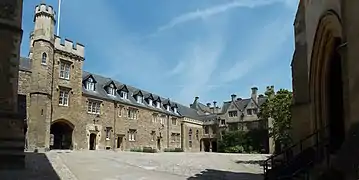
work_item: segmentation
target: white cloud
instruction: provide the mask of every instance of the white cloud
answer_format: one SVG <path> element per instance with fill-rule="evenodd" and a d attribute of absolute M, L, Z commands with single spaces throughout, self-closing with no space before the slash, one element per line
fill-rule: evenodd
<path fill-rule="evenodd" d="M 247 50 L 241 51 L 246 53 L 238 55 L 238 59 L 235 64 L 231 65 L 231 68 L 227 71 L 223 72 L 220 77 L 220 82 L 224 83 L 228 83 L 239 79 L 251 72 L 256 70 L 255 68 L 269 61 L 275 55 L 281 51 L 282 45 L 290 36 L 292 32 L 292 26 L 290 26 L 292 19 L 287 17 L 283 18 L 280 18 L 272 23 L 269 24 L 262 29 L 252 34 L 256 36 L 247 47 Z"/>
<path fill-rule="evenodd" d="M 214 15 L 222 13 L 235 8 L 243 7 L 247 7 L 251 8 L 255 7 L 262 6 L 274 3 L 278 1 L 284 1 L 282 0 L 237 0 L 239 1 L 234 1 L 229 3 L 216 5 L 202 10 L 197 9 L 196 11 L 188 12 L 180 15 L 174 18 L 168 23 L 158 28 L 157 33 L 174 27 L 177 25 L 190 21 L 196 20 L 202 18 L 202 19 L 207 18 Z M 292 0 L 284 0 L 287 1 L 294 1 Z"/>
<path fill-rule="evenodd" d="M 225 43 L 221 36 L 216 35 L 212 35 L 205 41 L 193 43 L 192 45 L 188 46 L 187 54 L 182 61 L 184 62 L 186 68 L 182 72 L 181 76 L 183 76 L 181 80 L 180 80 L 183 85 L 178 94 L 176 98 L 183 102 L 187 103 L 191 101 L 193 97 L 201 94 L 204 94 L 212 87 L 208 86 L 211 82 L 211 78 L 213 74 L 216 69 L 221 55 L 225 47 Z"/>
<path fill-rule="evenodd" d="M 179 61 L 177 64 L 168 74 L 170 76 L 176 75 L 182 73 L 180 72 L 184 70 L 186 65 L 184 61 Z"/>

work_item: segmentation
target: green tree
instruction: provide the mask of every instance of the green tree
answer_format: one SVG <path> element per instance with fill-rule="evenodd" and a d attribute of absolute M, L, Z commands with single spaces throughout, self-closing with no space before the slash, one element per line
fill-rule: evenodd
<path fill-rule="evenodd" d="M 269 130 L 269 135 L 274 138 L 274 142 L 279 142 L 283 148 L 290 146 L 292 142 L 291 135 L 290 130 L 291 132 L 291 113 L 290 108 L 292 101 L 292 92 L 284 89 L 280 89 L 276 94 L 273 88 L 269 88 L 265 93 L 267 100 L 266 102 L 262 104 L 260 110 L 259 114 L 258 114 L 260 118 L 267 119 L 272 118 L 272 122 L 273 126 Z"/>

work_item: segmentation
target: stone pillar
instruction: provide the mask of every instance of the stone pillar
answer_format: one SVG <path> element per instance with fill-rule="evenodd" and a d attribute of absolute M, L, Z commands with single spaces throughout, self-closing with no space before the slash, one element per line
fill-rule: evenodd
<path fill-rule="evenodd" d="M 21 27 L 22 21 L 22 7 L 23 3 L 22 0 L 2 0 L 0 3 L 0 80 L 1 85 L 0 92 L 0 169 L 15 169 L 24 168 L 24 121 L 19 114 L 17 108 L 17 104 L 18 68 L 20 53 L 20 46 L 23 32 Z"/>

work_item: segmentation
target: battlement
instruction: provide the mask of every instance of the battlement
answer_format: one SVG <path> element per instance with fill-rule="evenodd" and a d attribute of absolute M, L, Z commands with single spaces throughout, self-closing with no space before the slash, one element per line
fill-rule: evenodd
<path fill-rule="evenodd" d="M 44 3 L 41 4 L 36 6 L 35 9 L 35 18 L 40 15 L 44 15 L 43 14 L 51 16 L 54 20 L 55 16 L 55 13 L 56 15 L 55 11 L 52 6 L 44 4 Z"/>
<path fill-rule="evenodd" d="M 85 46 L 79 43 L 75 43 L 72 41 L 68 39 L 66 39 L 62 40 L 61 37 L 55 36 L 55 49 L 72 54 L 80 57 L 84 58 L 84 54 Z"/>

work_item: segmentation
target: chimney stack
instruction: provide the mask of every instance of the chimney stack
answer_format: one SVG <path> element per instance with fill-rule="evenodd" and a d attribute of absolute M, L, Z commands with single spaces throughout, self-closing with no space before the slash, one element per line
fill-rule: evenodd
<path fill-rule="evenodd" d="M 236 96 L 237 95 L 233 94 L 231 96 L 232 101 L 235 101 Z"/>
<path fill-rule="evenodd" d="M 211 103 L 208 103 L 206 104 L 208 108 L 209 107 L 211 106 Z"/>
<path fill-rule="evenodd" d="M 251 90 L 252 90 L 251 94 L 251 98 L 257 103 L 258 103 L 258 94 L 257 96 L 258 88 L 256 87 L 252 87 Z"/>
<path fill-rule="evenodd" d="M 217 111 L 217 106 L 216 103 L 218 102 L 214 101 L 213 102 L 213 113 L 217 113 L 216 109 Z"/>

